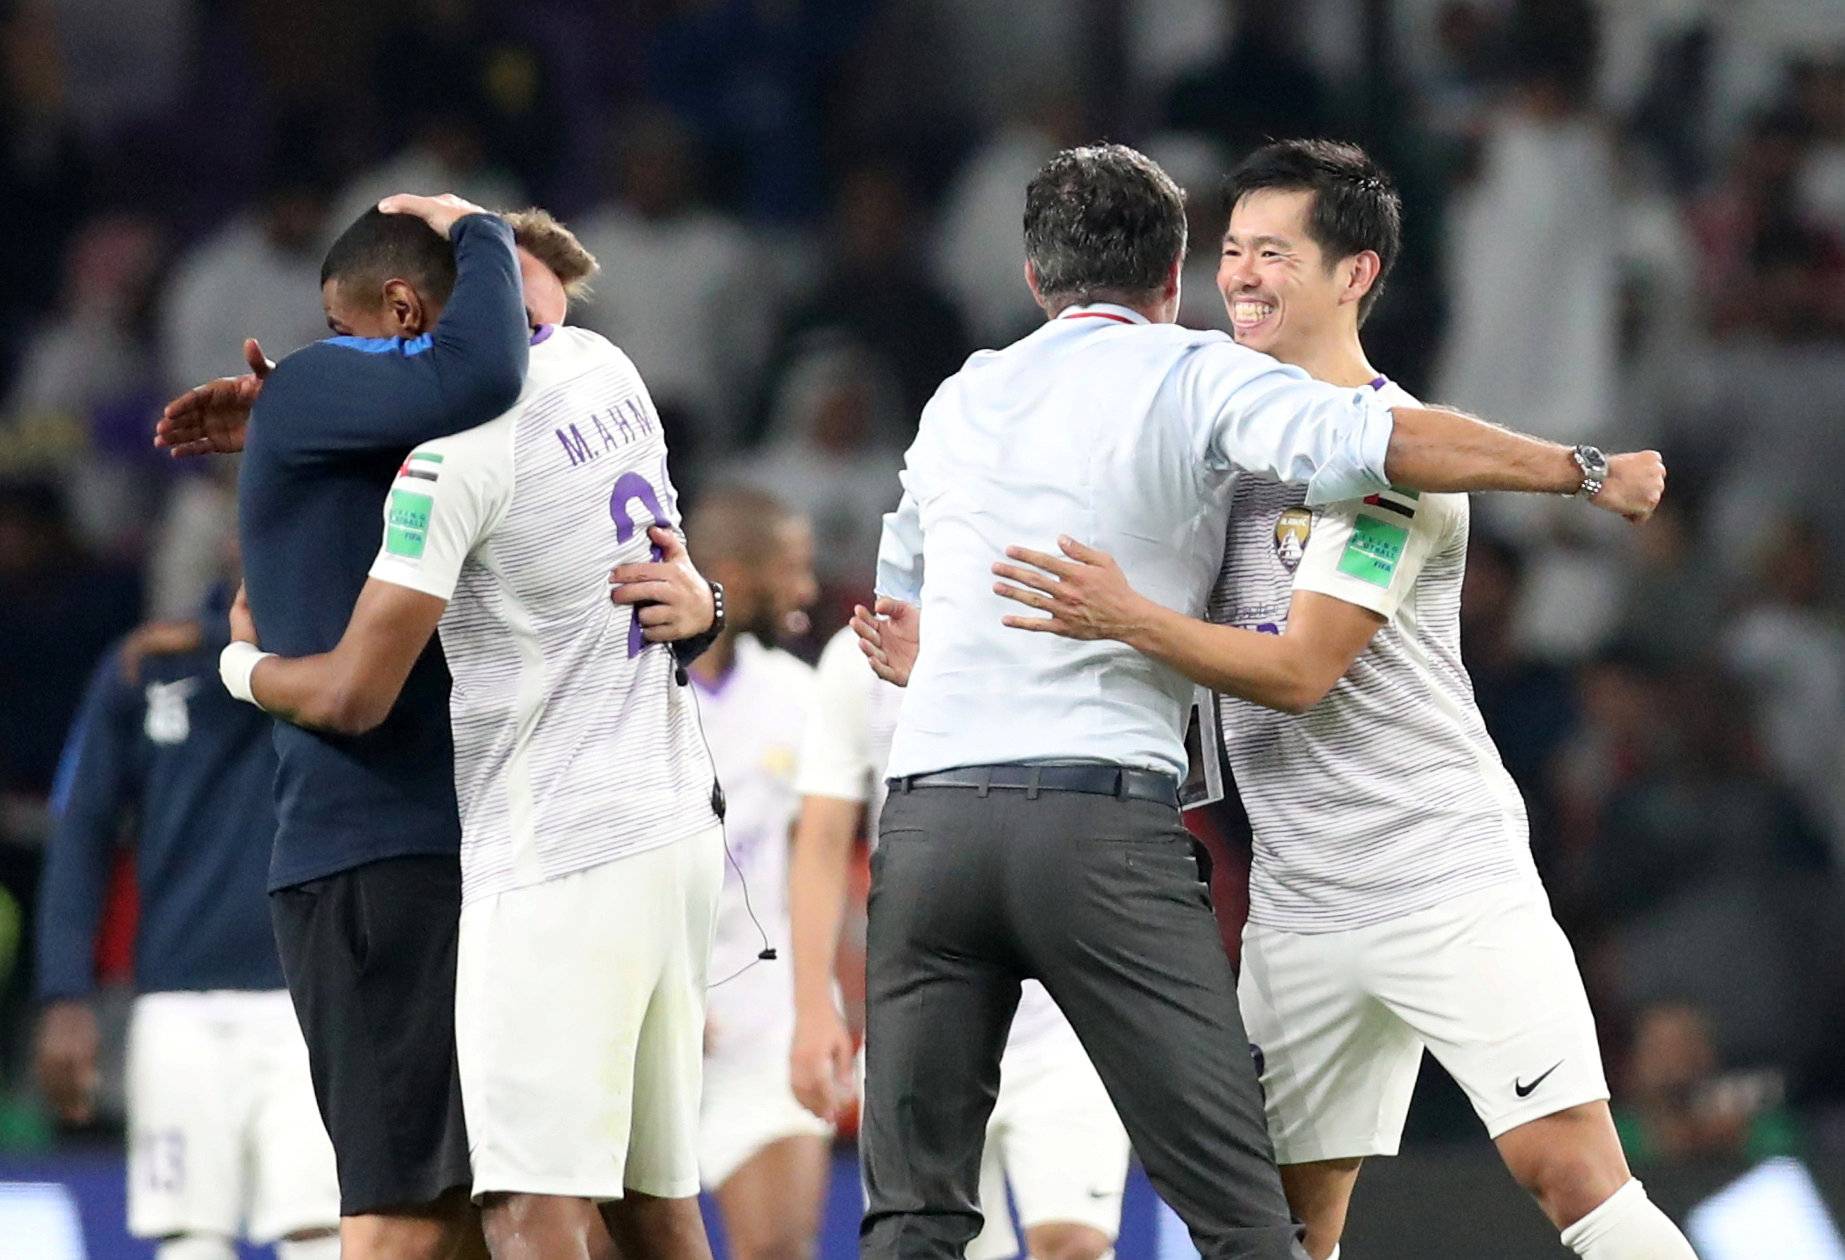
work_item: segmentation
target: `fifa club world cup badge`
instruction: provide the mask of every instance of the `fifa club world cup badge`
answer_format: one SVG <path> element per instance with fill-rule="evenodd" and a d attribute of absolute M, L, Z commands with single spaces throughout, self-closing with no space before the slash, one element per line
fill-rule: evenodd
<path fill-rule="evenodd" d="M 1274 529 L 1273 544 L 1276 558 L 1287 572 L 1293 573 L 1301 560 L 1312 529 L 1312 513 L 1304 507 L 1294 507 L 1281 512 Z"/>

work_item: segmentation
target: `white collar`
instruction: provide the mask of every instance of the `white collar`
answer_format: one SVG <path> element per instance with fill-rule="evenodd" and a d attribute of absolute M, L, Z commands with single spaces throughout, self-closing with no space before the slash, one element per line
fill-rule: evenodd
<path fill-rule="evenodd" d="M 1141 313 L 1125 306 L 1102 302 L 1070 306 L 1057 316 L 1058 320 L 1077 318 L 1099 318 L 1112 321 L 1146 325 L 1151 322 Z"/>

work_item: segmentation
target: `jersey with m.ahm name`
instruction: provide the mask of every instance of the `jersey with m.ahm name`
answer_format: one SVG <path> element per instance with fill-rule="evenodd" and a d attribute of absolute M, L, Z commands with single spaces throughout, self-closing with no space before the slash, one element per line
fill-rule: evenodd
<path fill-rule="evenodd" d="M 476 429 L 417 447 L 403 465 L 386 504 L 384 540 L 371 575 L 449 600 L 438 630 L 453 678 L 451 702 L 457 798 L 462 818 L 463 901 L 549 880 L 686 838 L 715 824 L 712 768 L 689 689 L 676 684 L 670 647 L 646 642 L 629 608 L 610 604 L 606 577 L 614 566 L 650 558 L 649 526 L 679 524 L 660 420 L 629 358 L 594 332 L 548 326 L 534 339 L 525 389 L 513 409 Z"/>
<path fill-rule="evenodd" d="M 1388 620 L 1329 693 L 1306 713 L 1294 716 L 1225 695 L 1221 703 L 1225 745 L 1254 833 L 1249 919 L 1264 927 L 1303 933 L 1353 930 L 1417 912 L 1457 895 L 1505 883 L 1536 880 L 1523 801 L 1485 730 L 1460 653 L 1460 603 L 1469 525 L 1467 496 L 1394 490 L 1318 509 L 1304 507 L 1302 489 L 1244 475 L 1233 490 L 1223 568 L 1209 604 L 1209 620 L 1267 633 L 1285 633 L 1293 592 L 1314 591 L 1375 611 Z M 1408 392 L 1380 379 L 1378 387 L 1389 405 L 1417 406 Z"/>

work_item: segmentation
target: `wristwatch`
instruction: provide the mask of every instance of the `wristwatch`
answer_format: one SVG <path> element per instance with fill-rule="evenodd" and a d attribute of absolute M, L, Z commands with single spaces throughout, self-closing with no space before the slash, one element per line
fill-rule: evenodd
<path fill-rule="evenodd" d="M 1574 493 L 1574 497 L 1586 500 L 1592 499 L 1601 492 L 1609 472 L 1609 463 L 1605 454 L 1597 447 L 1580 443 L 1572 449 L 1572 457 L 1582 474 L 1581 484 Z"/>
<path fill-rule="evenodd" d="M 675 659 L 677 680 L 684 686 L 689 680 L 685 669 L 713 644 L 726 627 L 726 614 L 724 588 L 720 583 L 706 579 L 712 595 L 714 612 L 713 621 L 706 631 L 687 639 L 674 642 L 670 646 Z"/>

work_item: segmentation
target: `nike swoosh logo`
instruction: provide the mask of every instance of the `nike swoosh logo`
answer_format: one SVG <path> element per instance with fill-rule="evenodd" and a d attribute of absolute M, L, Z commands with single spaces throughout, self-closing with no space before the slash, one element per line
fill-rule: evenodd
<path fill-rule="evenodd" d="M 1527 1084 L 1522 1082 L 1515 1078 L 1515 1093 L 1521 1099 L 1527 1097 L 1541 1085 L 1545 1079 L 1561 1066 L 1562 1060 Z"/>
<path fill-rule="evenodd" d="M 1088 1194 L 1092 1199 L 1099 1200 L 1120 1197 L 1120 1192 L 1103 1189 L 1088 1188 Z"/>

